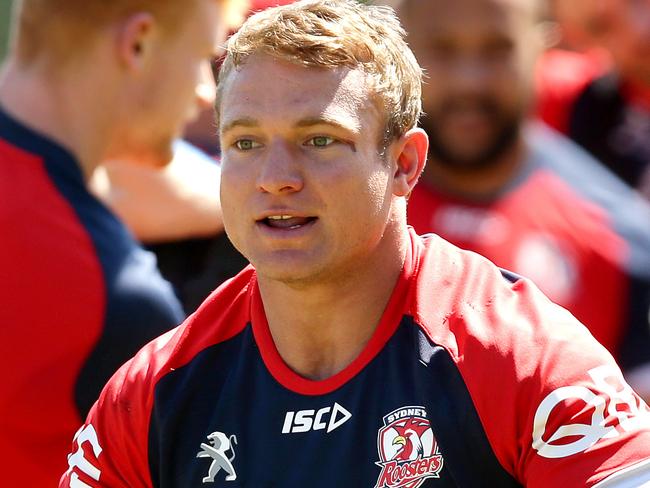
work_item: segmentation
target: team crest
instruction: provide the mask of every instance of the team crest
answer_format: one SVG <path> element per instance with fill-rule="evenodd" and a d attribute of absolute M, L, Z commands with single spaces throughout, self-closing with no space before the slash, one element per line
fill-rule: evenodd
<path fill-rule="evenodd" d="M 382 469 L 375 488 L 416 488 L 422 485 L 427 478 L 438 478 L 443 466 L 443 459 L 441 455 L 424 407 L 402 407 L 383 417 L 384 425 L 379 431 L 377 443 L 380 460 L 376 464 Z"/>

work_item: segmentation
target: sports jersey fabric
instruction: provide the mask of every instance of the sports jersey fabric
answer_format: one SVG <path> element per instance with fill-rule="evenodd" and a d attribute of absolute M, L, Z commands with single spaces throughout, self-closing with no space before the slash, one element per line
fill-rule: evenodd
<path fill-rule="evenodd" d="M 530 282 L 501 271 L 479 255 L 456 248 L 436 236 L 419 237 L 411 230 L 407 260 L 375 333 L 358 357 L 340 373 L 321 381 L 306 380 L 287 367 L 275 347 L 266 320 L 255 273 L 250 267 L 216 290 L 182 326 L 146 346 L 112 378 L 75 438 L 69 469 L 61 479 L 60 487 L 312 487 L 470 487 L 623 486 L 614 484 L 596 485 L 605 479 L 650 480 L 650 410 L 625 384 L 613 359 L 567 311 L 551 303 Z"/>
<path fill-rule="evenodd" d="M 562 133 L 568 132 L 571 107 L 582 91 L 588 86 L 591 81 L 605 73 L 610 67 L 610 62 L 607 55 L 597 50 L 590 51 L 583 53 L 561 49 L 549 49 L 542 54 L 537 63 L 535 71 L 536 107 L 537 115 L 549 125 Z"/>
<path fill-rule="evenodd" d="M 157 273 L 154 258 L 140 248 L 118 220 L 87 191 L 79 166 L 72 155 L 62 147 L 22 125 L 0 110 L 0 355 L 4 362 L 0 393 L 0 458 L 4 467 L 0 480 L 1 486 L 54 486 L 65 468 L 70 436 L 76 431 L 110 376 L 145 343 L 182 322 L 182 311 L 170 287 Z"/>
<path fill-rule="evenodd" d="M 639 188 L 650 171 L 650 88 L 621 79 L 596 52 L 583 54 L 554 49 L 542 55 L 537 68 L 537 113 L 548 124 L 567 135 L 587 150 L 624 181 L 635 188 Z"/>
<path fill-rule="evenodd" d="M 574 144 L 541 124 L 530 124 L 524 133 L 529 155 L 518 174 L 503 192 L 480 201 L 445 193 L 420 181 L 409 202 L 408 220 L 418 233 L 433 232 L 462 248 L 478 252 L 497 264 L 533 280 L 549 298 L 566 308 L 588 327 L 596 338 L 611 351 L 626 371 L 650 362 L 650 331 L 648 313 L 650 306 L 650 208 L 642 199 Z"/>
<path fill-rule="evenodd" d="M 591 81 L 574 101 L 569 113 L 569 124 L 567 134 L 602 162 L 616 174 L 630 185 L 636 188 L 640 186 L 643 178 L 650 169 L 650 87 L 635 87 L 621 80 L 613 73 L 608 73 Z"/>

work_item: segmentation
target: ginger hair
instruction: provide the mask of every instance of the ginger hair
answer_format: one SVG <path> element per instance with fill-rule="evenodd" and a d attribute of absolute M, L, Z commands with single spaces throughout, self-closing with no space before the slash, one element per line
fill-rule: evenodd
<path fill-rule="evenodd" d="M 28 63 L 43 55 L 51 57 L 59 63 L 63 63 L 84 52 L 84 47 L 88 46 L 112 24 L 135 13 L 144 12 L 152 14 L 165 33 L 172 34 L 183 24 L 184 12 L 194 7 L 196 0 L 17 0 L 15 15 L 15 27 L 12 38 L 12 46 L 18 60 L 24 63 Z M 245 0 L 216 0 L 229 8 L 233 4 L 238 4 Z"/>

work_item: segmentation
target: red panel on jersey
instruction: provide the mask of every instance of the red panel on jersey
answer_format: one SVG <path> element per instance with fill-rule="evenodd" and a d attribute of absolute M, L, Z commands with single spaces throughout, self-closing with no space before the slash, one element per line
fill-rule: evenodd
<path fill-rule="evenodd" d="M 103 323 L 105 302 L 102 272 L 88 233 L 84 230 L 71 206 L 56 190 L 47 174 L 41 159 L 0 140 L 0 230 L 2 251 L 0 255 L 0 293 L 4 299 L 0 310 L 0 355 L 4 362 L 0 409 L 0 457 L 7 468 L 2 475 L 3 486 L 44 486 L 55 481 L 66 467 L 65 455 L 72 435 L 81 423 L 74 400 L 74 389 L 78 373 L 99 337 Z M 61 453 L 60 457 L 50 455 L 40 456 L 37 448 L 44 439 L 48 440 L 47 453 Z M 87 324 L 82 330 L 78 324 Z"/>
<path fill-rule="evenodd" d="M 625 241 L 613 231 L 607 215 L 600 208 L 581 197 L 557 176 L 547 170 L 538 170 L 523 183 L 509 193 L 489 204 L 470 203 L 445 197 L 439 193 L 429 191 L 422 183 L 416 187 L 409 202 L 409 222 L 418 233 L 433 232 L 462 248 L 477 252 L 502 267 L 532 279 L 551 299 L 568 309 L 582 322 L 588 326 L 595 337 L 613 353 L 618 352 L 627 312 L 627 278 L 624 273 L 627 250 Z"/>

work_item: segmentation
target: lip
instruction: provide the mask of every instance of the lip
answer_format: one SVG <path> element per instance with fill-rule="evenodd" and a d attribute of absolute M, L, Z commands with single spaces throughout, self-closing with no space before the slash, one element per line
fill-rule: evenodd
<path fill-rule="evenodd" d="M 317 216 L 315 215 L 291 209 L 282 208 L 280 209 L 272 209 L 264 212 L 255 217 L 255 221 L 258 223 L 272 216 L 286 215 L 287 216 L 302 218 L 317 218 Z"/>
<path fill-rule="evenodd" d="M 255 227 L 258 233 L 262 238 L 275 240 L 298 239 L 306 237 L 314 228 L 318 223 L 318 218 L 314 218 L 314 219 L 296 228 L 290 228 L 272 227 L 266 224 L 261 220 L 255 222 Z M 274 216 L 278 214 L 270 214 Z"/>
<path fill-rule="evenodd" d="M 289 228 L 271 227 L 264 222 L 265 217 L 255 221 L 255 227 L 260 237 L 272 239 L 297 239 L 306 237 L 314 228 L 318 224 L 319 220 L 317 217 L 306 215 L 298 215 L 295 213 L 273 212 L 269 214 L 269 216 L 278 215 L 290 215 L 294 217 L 314 217 L 310 221 L 295 228 Z"/>

